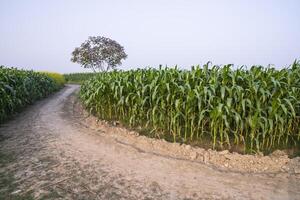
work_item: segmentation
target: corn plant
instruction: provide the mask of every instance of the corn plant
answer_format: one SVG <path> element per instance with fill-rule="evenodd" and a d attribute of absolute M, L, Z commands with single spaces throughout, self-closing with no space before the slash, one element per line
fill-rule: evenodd
<path fill-rule="evenodd" d="M 19 70 L 12 68 L 5 68 L 4 66 L 0 66 L 0 123 L 27 105 L 32 103 L 37 100 L 46 96 L 55 91 L 61 87 L 53 79 L 46 75 L 41 73 L 31 71 Z"/>
<path fill-rule="evenodd" d="M 234 146 L 243 146 L 245 154 L 255 151 L 267 151 L 277 148 L 295 147 L 299 145 L 300 133 L 300 63 L 296 61 L 290 67 L 279 70 L 270 67 L 254 66 L 247 70 L 243 68 L 233 69 L 231 65 L 219 66 L 212 66 L 208 63 L 202 67 L 196 66 L 189 70 L 180 70 L 176 68 L 144 69 L 125 71 L 116 71 L 100 73 L 83 84 L 81 88 L 80 96 L 86 108 L 92 113 L 105 120 L 118 120 L 132 127 L 141 126 L 149 130 L 149 134 L 155 133 L 161 137 L 170 138 L 175 142 L 209 141 L 212 148 L 230 149 Z"/>
<path fill-rule="evenodd" d="M 52 72 L 39 72 L 42 73 L 51 78 L 54 80 L 58 87 L 63 87 L 66 81 L 64 75 L 58 73 Z"/>

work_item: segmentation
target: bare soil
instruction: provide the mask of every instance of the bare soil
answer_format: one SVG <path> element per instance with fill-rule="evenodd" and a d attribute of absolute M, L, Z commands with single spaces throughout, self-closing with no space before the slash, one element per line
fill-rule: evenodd
<path fill-rule="evenodd" d="M 171 143 L 165 141 L 140 136 L 135 132 L 103 121 L 99 121 L 94 117 L 87 114 L 78 102 L 75 94 L 79 87 L 75 85 L 69 85 L 58 93 L 31 106 L 12 120 L 0 126 L 0 199 L 143 199 L 300 199 L 300 161 L 298 157 L 291 159 L 282 151 L 277 151 L 269 156 L 255 155 L 242 155 L 225 151 L 220 152 Z"/>

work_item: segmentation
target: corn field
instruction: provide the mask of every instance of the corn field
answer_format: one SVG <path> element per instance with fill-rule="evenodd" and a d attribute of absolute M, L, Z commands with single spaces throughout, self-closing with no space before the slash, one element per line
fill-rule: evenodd
<path fill-rule="evenodd" d="M 64 85 L 66 81 L 64 75 L 58 73 L 52 72 L 48 72 L 42 71 L 44 72 L 39 72 L 43 74 L 44 74 L 49 77 L 53 79 L 58 86 L 59 87 L 65 86 Z"/>
<path fill-rule="evenodd" d="M 24 107 L 29 104 L 31 104 L 35 101 L 42 98 L 59 89 L 62 85 L 57 83 L 54 79 L 51 78 L 45 74 L 31 71 L 20 70 L 13 68 L 5 68 L 4 66 L 0 66 L 0 123 L 7 119 L 13 114 L 19 111 Z"/>
<path fill-rule="evenodd" d="M 95 73 L 71 73 L 69 74 L 64 74 L 64 76 L 65 80 L 69 83 L 82 83 L 87 80 L 93 77 L 94 75 L 95 77 Z"/>
<path fill-rule="evenodd" d="M 180 70 L 176 68 L 145 69 L 126 71 L 117 71 L 101 73 L 84 83 L 81 88 L 80 96 L 86 108 L 92 113 L 105 120 L 118 120 L 132 127 L 137 127 L 141 126 L 149 130 L 149 134 L 155 134 L 159 137 L 170 138 L 175 142 L 209 141 L 212 148 L 229 149 L 236 145 L 242 146 L 244 153 L 251 153 L 259 151 L 266 151 L 278 148 L 299 147 L 300 131 L 300 63 L 296 61 L 290 67 L 279 70 L 270 67 L 254 66 L 248 70 L 241 68 L 233 70 L 231 65 L 219 66 L 210 66 L 210 62 L 201 68 L 199 66 L 193 67 L 190 71 Z"/>

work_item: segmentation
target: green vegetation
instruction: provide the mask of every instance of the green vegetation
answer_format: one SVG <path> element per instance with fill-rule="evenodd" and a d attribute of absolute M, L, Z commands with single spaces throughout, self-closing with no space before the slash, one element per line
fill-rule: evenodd
<path fill-rule="evenodd" d="M 171 138 L 175 142 L 184 142 L 188 143 L 208 141 L 212 148 L 225 149 L 231 149 L 235 147 L 242 147 L 245 153 L 252 153 L 258 151 L 269 151 L 276 148 L 287 148 L 299 146 L 300 132 L 300 63 L 295 61 L 290 67 L 279 70 L 270 67 L 254 66 L 248 70 L 241 68 L 233 70 L 231 65 L 209 67 L 209 63 L 200 68 L 199 66 L 193 67 L 191 71 L 175 69 L 145 69 L 126 71 L 117 71 L 100 73 L 82 85 L 80 95 L 84 105 L 90 112 L 105 120 L 118 120 L 131 127 L 142 127 L 147 130 L 149 135 L 154 135 L 161 138 Z"/>
<path fill-rule="evenodd" d="M 64 76 L 64 75 L 58 73 L 50 72 L 40 72 L 42 73 L 53 79 L 59 87 L 60 87 L 64 86 L 65 82 L 66 82 Z"/>
<path fill-rule="evenodd" d="M 69 83 L 76 83 L 80 84 L 96 75 L 96 73 L 72 73 L 68 74 L 64 74 L 65 80 Z"/>
<path fill-rule="evenodd" d="M 13 68 L 5 68 L 4 66 L 0 66 L 0 123 L 2 122 L 14 113 L 18 112 L 21 109 L 27 105 L 31 104 L 35 101 L 44 97 L 58 90 L 62 85 L 55 82 L 55 80 L 43 73 L 34 72 L 32 71 L 20 70 Z"/>

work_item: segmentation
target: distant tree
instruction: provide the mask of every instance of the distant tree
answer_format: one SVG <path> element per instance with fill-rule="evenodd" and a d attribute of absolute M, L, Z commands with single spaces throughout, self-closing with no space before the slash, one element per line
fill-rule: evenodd
<path fill-rule="evenodd" d="M 72 52 L 72 56 L 71 60 L 72 62 L 81 64 L 85 68 L 91 68 L 94 72 L 99 71 L 107 71 L 111 69 L 115 69 L 119 65 L 121 64 L 122 59 L 126 59 L 127 55 L 124 50 L 124 47 L 115 41 L 105 37 L 98 36 L 94 37 L 90 37 L 78 47 Z"/>

